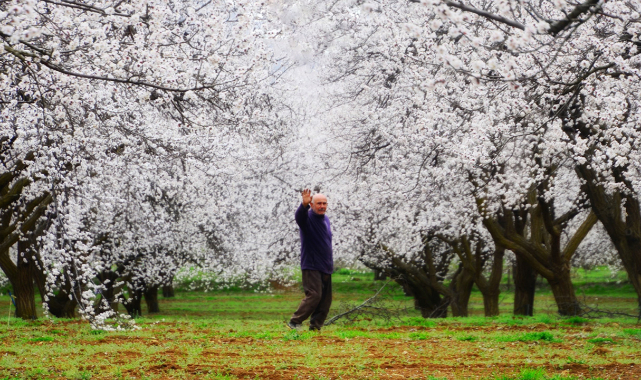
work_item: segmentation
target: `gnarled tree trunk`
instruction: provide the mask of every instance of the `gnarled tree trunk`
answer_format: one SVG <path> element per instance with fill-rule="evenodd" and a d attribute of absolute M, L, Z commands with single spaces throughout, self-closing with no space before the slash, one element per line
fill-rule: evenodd
<path fill-rule="evenodd" d="M 497 246 L 493 253 L 493 258 L 492 267 L 488 281 L 482 281 L 486 278 L 482 274 L 477 277 L 476 283 L 483 296 L 484 308 L 484 315 L 487 317 L 498 316 L 500 312 L 499 307 L 500 285 L 503 272 L 503 262 L 505 250 L 503 247 Z"/>
<path fill-rule="evenodd" d="M 582 191 L 587 195 L 592 210 L 607 232 L 616 249 L 638 298 L 639 315 L 641 316 L 641 203 L 636 189 L 629 176 L 630 164 L 619 165 L 618 160 L 613 160 L 610 167 L 606 168 L 606 172 L 597 171 L 593 162 L 593 155 L 602 153 L 605 149 L 609 149 L 614 142 L 621 143 L 617 138 L 600 139 L 598 135 L 604 132 L 600 128 L 596 128 L 584 119 L 584 96 L 577 96 L 572 98 L 572 103 L 560 108 L 562 113 L 558 115 L 562 123 L 562 129 L 572 141 L 579 135 L 586 141 L 591 141 L 592 147 L 586 153 L 585 161 L 576 164 L 575 169 L 578 176 L 582 181 Z M 610 186 L 606 189 L 603 179 L 611 175 L 617 187 Z M 632 103 L 627 103 L 629 113 Z M 600 163 L 597 167 L 604 168 Z M 629 121 L 620 121 L 624 123 Z"/>
<path fill-rule="evenodd" d="M 527 261 L 519 256 L 517 256 L 516 261 L 513 268 L 515 292 L 514 299 L 514 306 L 513 311 L 514 315 L 532 316 L 534 309 L 534 301 L 536 285 L 537 274 Z"/>
<path fill-rule="evenodd" d="M 500 283 L 502 275 L 503 259 L 505 249 L 496 243 L 492 256 L 492 268 L 489 279 L 484 275 L 484 267 L 489 255 L 484 254 L 485 242 L 479 239 L 471 239 L 467 236 L 462 236 L 456 239 L 450 239 L 440 235 L 440 239 L 450 245 L 461 261 L 464 270 L 461 274 L 466 277 L 469 276 L 479 289 L 483 296 L 485 316 L 494 316 L 499 314 L 498 302 L 500 293 Z M 472 286 L 462 292 L 468 291 L 464 314 L 461 310 L 454 310 L 456 307 L 453 300 L 453 313 L 463 315 L 467 315 L 467 305 Z"/>
<path fill-rule="evenodd" d="M 443 297 L 431 287 L 424 287 L 420 286 L 418 287 L 410 286 L 414 295 L 414 303 L 415 309 L 420 310 L 422 318 L 446 318 L 447 316 L 449 302 L 449 298 Z"/>
<path fill-rule="evenodd" d="M 42 302 L 47 305 L 49 312 L 54 316 L 60 318 L 76 318 L 76 308 L 78 304 L 75 296 L 72 294 L 73 290 L 70 283 L 67 279 L 63 278 L 62 282 L 57 292 L 52 296 L 45 297 L 47 293 L 45 282 L 45 275 L 40 271 L 36 271 L 34 276 L 41 296 Z"/>
<path fill-rule="evenodd" d="M 172 284 L 168 284 L 170 285 L 164 285 L 162 288 L 163 297 L 166 298 L 170 298 L 175 297 L 175 292 L 174 288 Z"/>
<path fill-rule="evenodd" d="M 144 297 L 147 305 L 148 313 L 156 313 L 160 312 L 158 300 L 158 294 L 159 286 L 155 286 L 147 287 L 144 292 Z"/>
<path fill-rule="evenodd" d="M 35 292 L 33 278 L 34 264 L 32 259 L 28 252 L 29 248 L 29 243 L 21 239 L 18 243 L 17 275 L 11 283 L 14 290 L 14 294 L 16 305 L 16 317 L 32 320 L 37 319 L 35 300 Z"/>
<path fill-rule="evenodd" d="M 130 288 L 129 294 L 129 298 L 123 302 L 124 305 L 129 315 L 134 318 L 142 315 L 141 304 L 143 295 L 143 291 L 138 289 L 131 290 Z"/>
<path fill-rule="evenodd" d="M 44 273 L 42 270 L 42 261 L 39 254 L 36 251 L 35 256 L 41 269 L 34 271 L 34 278 L 40 293 L 42 302 L 47 305 L 47 307 L 51 315 L 60 318 L 76 318 L 76 308 L 78 304 L 76 298 L 73 294 L 73 290 L 71 284 L 66 277 L 63 276 L 58 290 L 53 296 L 47 295 L 46 282 L 46 278 Z"/>
<path fill-rule="evenodd" d="M 565 316 L 572 316 L 580 314 L 581 308 L 576 296 L 574 288 L 570 278 L 569 270 L 564 270 L 565 273 L 559 274 L 556 276 L 554 281 L 548 281 L 551 287 L 557 306 L 559 314 Z"/>
<path fill-rule="evenodd" d="M 111 310 L 117 312 L 119 304 L 121 300 L 115 295 L 122 289 L 122 285 L 116 286 L 118 279 L 120 276 L 117 270 L 104 270 L 98 274 L 97 277 L 101 284 L 103 284 L 104 288 L 101 293 L 101 299 L 95 308 L 97 313 L 105 312 Z"/>
<path fill-rule="evenodd" d="M 450 305 L 452 310 L 452 315 L 455 317 L 468 317 L 468 309 L 469 301 L 474 282 L 474 274 L 468 270 L 461 264 L 460 264 L 450 283 L 451 297 Z"/>
<path fill-rule="evenodd" d="M 173 276 L 171 276 L 171 277 L 167 284 L 163 285 L 162 288 L 163 297 L 166 298 L 170 298 L 175 297 L 175 293 L 173 285 Z"/>
<path fill-rule="evenodd" d="M 3 206 L 0 210 L 0 267 L 8 278 L 13 288 L 16 305 L 16 316 L 26 319 L 36 319 L 34 280 L 35 275 L 39 271 L 33 258 L 34 254 L 31 250 L 31 242 L 45 230 L 48 224 L 40 220 L 54 198 L 47 192 L 22 205 L 15 203 L 20 197 L 23 187 L 28 186 L 31 180 L 24 178 L 20 179 L 11 185 L 12 176 L 5 172 L 0 181 L 0 202 Z M 16 242 L 18 246 L 18 261 L 14 264 L 9 255 L 9 250 Z"/>
<path fill-rule="evenodd" d="M 61 288 L 53 297 L 48 300 L 47 305 L 51 314 L 59 318 L 76 318 L 76 308 L 78 304 L 75 297 L 73 297 L 72 291 L 69 285 L 64 292 Z M 72 293 L 72 297 L 68 296 Z"/>
<path fill-rule="evenodd" d="M 527 212 L 530 216 L 530 233 L 527 237 L 521 228 L 524 211 L 504 210 L 505 218 L 502 224 L 498 223 L 496 219 L 486 217 L 483 222 L 495 241 L 502 246 L 513 251 L 518 258 L 526 261 L 535 271 L 549 282 L 555 293 L 559 313 L 563 315 L 576 315 L 580 313 L 580 309 L 570 277 L 569 270 L 572 257 L 579 245 L 597 221 L 597 216 L 591 211 L 582 223 L 566 242 L 565 247 L 561 247 L 561 234 L 567 226 L 567 221 L 579 214 L 581 210 L 577 209 L 571 210 L 559 217 L 555 216 L 553 200 L 546 199 L 544 195 L 547 188 L 547 181 L 532 189 L 528 195 L 530 206 Z M 479 204 L 480 211 L 483 212 L 482 200 Z M 551 167 L 545 169 L 553 172 L 555 168 Z"/>
<path fill-rule="evenodd" d="M 455 292 L 461 292 L 460 301 L 457 305 L 461 305 L 461 311 L 457 310 L 457 314 L 467 314 L 467 300 L 469 300 L 469 285 L 467 280 L 457 283 L 451 288 L 446 287 L 443 282 L 448 271 L 453 255 L 450 250 L 444 249 L 434 252 L 430 246 L 430 239 L 424 237 L 423 250 L 410 258 L 396 255 L 391 249 L 380 243 L 374 245 L 384 253 L 384 259 L 377 262 L 362 261 L 365 265 L 372 269 L 384 271 L 399 284 L 403 287 L 405 294 L 413 296 L 415 308 L 419 310 L 424 318 L 439 318 L 447 316 L 448 308 Z M 443 248 L 442 244 L 439 248 Z"/>
<path fill-rule="evenodd" d="M 587 164 L 577 166 L 576 170 L 580 178 L 584 180 L 583 188 L 589 199 L 593 211 L 604 227 L 614 245 L 626 271 L 629 279 L 637 294 L 638 300 L 639 315 L 641 315 L 641 206 L 632 185 L 625 177 L 621 168 L 613 170 L 616 182 L 625 185 L 629 190 L 625 193 L 615 191 L 611 193 L 605 190 L 595 171 Z M 625 213 L 621 213 L 624 208 Z"/>
<path fill-rule="evenodd" d="M 500 291 L 497 292 L 483 293 L 484 313 L 485 316 L 488 317 L 498 316 L 500 314 L 499 305 L 499 301 Z"/>
<path fill-rule="evenodd" d="M 448 306 L 451 300 L 447 297 L 443 297 L 439 291 L 433 287 L 426 276 L 404 272 L 400 267 L 395 267 L 392 271 L 392 276 L 404 289 L 405 295 L 413 297 L 415 309 L 420 311 L 423 318 L 443 318 L 447 317 Z"/>
<path fill-rule="evenodd" d="M 378 269 L 374 269 L 374 280 L 377 281 L 383 281 L 387 279 L 387 274 L 385 271 Z"/>

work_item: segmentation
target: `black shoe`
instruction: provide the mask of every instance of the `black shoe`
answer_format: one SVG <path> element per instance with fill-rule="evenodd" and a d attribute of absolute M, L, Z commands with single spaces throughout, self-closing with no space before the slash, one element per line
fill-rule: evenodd
<path fill-rule="evenodd" d="M 315 331 L 319 332 L 322 330 L 318 327 L 310 326 L 309 331 Z"/>
<path fill-rule="evenodd" d="M 289 329 L 296 330 L 301 328 L 302 326 L 302 324 L 298 324 L 294 323 L 291 321 L 290 321 L 286 323 L 286 324 Z"/>

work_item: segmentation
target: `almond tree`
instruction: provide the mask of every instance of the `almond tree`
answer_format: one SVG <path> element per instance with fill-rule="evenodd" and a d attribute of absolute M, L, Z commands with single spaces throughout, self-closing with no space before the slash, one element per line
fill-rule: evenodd
<path fill-rule="evenodd" d="M 636 125 L 638 120 L 639 52 L 639 31 L 640 25 L 639 4 L 631 2 L 587 0 L 579 3 L 555 2 L 528 2 L 518 5 L 506 2 L 475 3 L 430 2 L 444 18 L 444 27 L 458 28 L 464 39 L 477 37 L 481 29 L 495 44 L 482 44 L 474 50 L 482 62 L 474 61 L 475 54 L 457 55 L 461 63 L 456 69 L 484 83 L 494 80 L 506 81 L 520 93 L 526 92 L 538 95 L 529 97 L 518 107 L 526 114 L 537 109 L 548 114 L 541 124 L 561 129 L 569 140 L 568 151 L 573 157 L 576 171 L 583 183 L 583 189 L 597 218 L 602 222 L 617 250 L 635 290 L 641 295 L 640 274 L 639 231 L 638 172 L 635 163 L 638 150 Z M 503 48 L 510 56 L 499 52 Z"/>
<path fill-rule="evenodd" d="M 229 161 L 216 163 L 215 158 L 233 153 L 234 145 L 228 136 L 253 135 L 255 141 L 270 137 L 278 125 L 268 123 L 266 116 L 274 106 L 268 86 L 276 73 L 271 54 L 263 42 L 270 37 L 271 28 L 265 7 L 252 2 L 214 3 L 155 1 L 132 3 L 105 1 L 88 2 L 8 1 L 0 5 L 2 49 L 2 103 L 0 107 L 3 157 L 1 267 L 10 279 L 18 296 L 18 315 L 27 318 L 35 317 L 31 277 L 37 277 L 37 284 L 56 284 L 56 291 L 69 287 L 67 296 L 84 306 L 80 309 L 86 316 L 97 289 L 93 279 L 92 256 L 101 238 L 119 230 L 92 230 L 91 209 L 101 202 L 109 205 L 119 193 L 100 188 L 107 176 L 131 178 L 131 183 L 147 183 L 155 177 L 154 167 L 172 167 L 181 158 L 189 163 L 200 160 L 197 170 L 214 179 L 221 170 L 229 170 Z M 124 171 L 116 172 L 118 156 L 127 151 Z M 9 248 L 18 243 L 19 255 L 16 263 L 9 256 Z M 51 294 L 41 289 L 45 302 Z M 258 26 L 254 21 L 258 15 L 262 20 Z M 117 179 L 109 184 L 119 186 Z"/>
<path fill-rule="evenodd" d="M 535 265 L 560 293 L 568 293 L 570 303 L 557 298 L 561 314 L 578 313 L 569 279 L 571 255 L 595 222 L 592 216 L 586 217 L 584 228 L 572 223 L 579 233 L 573 238 L 562 233 L 569 220 L 580 212 L 581 207 L 594 207 L 591 195 L 585 201 L 586 185 L 578 192 L 580 179 L 570 173 L 565 176 L 572 185 L 574 199 L 570 200 L 546 187 L 555 180 L 557 168 L 568 169 L 567 161 L 589 159 L 590 146 L 567 138 L 568 128 L 563 126 L 561 113 L 575 110 L 567 100 L 577 98 L 562 89 L 584 76 L 604 79 L 620 76 L 607 65 L 592 64 L 588 57 L 604 28 L 635 31 L 637 21 L 633 5 L 623 2 L 609 2 L 605 11 L 597 1 L 571 6 L 562 2 L 552 3 L 473 2 L 467 3 L 431 1 L 424 2 L 384 1 L 359 5 L 349 2 L 337 3 L 322 11 L 329 14 L 318 22 L 317 43 L 324 53 L 337 53 L 328 80 L 345 85 L 340 92 L 345 111 L 336 134 L 346 136 L 356 162 L 376 165 L 383 178 L 412 185 L 405 190 L 409 201 L 420 204 L 433 194 L 429 187 L 448 182 L 450 194 L 435 203 L 450 198 L 451 210 L 464 210 L 479 202 L 483 206 L 462 223 L 454 222 L 457 211 L 443 214 L 436 227 L 447 229 L 486 221 L 485 227 L 490 226 L 497 247 L 506 245 L 494 220 L 508 217 L 516 210 L 521 210 L 521 219 L 534 208 L 527 195 L 534 189 L 547 224 L 542 225 L 556 248 L 567 244 L 567 255 L 554 254 L 541 259 L 561 274 L 553 276 L 540 265 Z M 613 32 L 611 53 L 603 53 L 617 58 L 614 49 L 634 60 L 634 33 L 621 37 Z M 617 113 L 613 98 L 598 104 L 607 103 Z M 527 218 L 517 227 L 526 233 Z M 447 177 L 460 178 L 458 182 L 440 180 Z M 631 64 L 623 62 L 630 68 L 628 78 L 634 77 Z M 538 239 L 535 243 L 541 249 L 546 244 Z M 592 28 L 587 35 L 576 31 Z M 632 94 L 629 87 L 620 93 Z M 588 181 L 591 186 L 603 182 Z M 518 257 L 527 258 L 522 250 Z M 362 109 L 360 114 L 349 109 Z"/>

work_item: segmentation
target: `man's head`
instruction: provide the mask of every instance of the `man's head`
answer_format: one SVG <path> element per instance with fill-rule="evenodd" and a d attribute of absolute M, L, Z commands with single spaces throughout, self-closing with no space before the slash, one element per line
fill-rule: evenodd
<path fill-rule="evenodd" d="M 325 195 L 320 193 L 314 195 L 310 204 L 313 212 L 319 215 L 324 215 L 326 211 L 327 207 L 327 199 Z"/>

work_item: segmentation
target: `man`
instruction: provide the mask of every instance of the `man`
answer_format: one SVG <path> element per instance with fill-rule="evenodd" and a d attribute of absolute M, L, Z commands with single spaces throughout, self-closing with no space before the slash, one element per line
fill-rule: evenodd
<path fill-rule="evenodd" d="M 292 329 L 301 327 L 303 321 L 310 317 L 310 331 L 320 331 L 328 314 L 332 300 L 331 287 L 331 275 L 333 271 L 332 240 L 332 234 L 329 220 L 325 214 L 327 207 L 327 199 L 325 195 L 319 193 L 312 197 L 310 189 L 304 189 L 302 193 L 302 202 L 295 214 L 295 219 L 299 227 L 301 243 L 301 258 L 302 280 L 305 296 L 298 308 L 287 325 Z"/>

